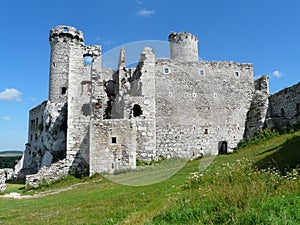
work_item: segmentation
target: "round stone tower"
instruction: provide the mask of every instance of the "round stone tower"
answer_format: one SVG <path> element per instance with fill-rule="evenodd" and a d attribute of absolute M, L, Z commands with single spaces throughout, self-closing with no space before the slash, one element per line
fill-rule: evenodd
<path fill-rule="evenodd" d="M 63 102 L 67 101 L 68 82 L 69 68 L 69 63 L 72 56 L 71 52 L 72 50 L 72 46 L 77 45 L 84 45 L 84 40 L 82 32 L 73 27 L 67 26 L 58 26 L 50 30 L 50 34 L 49 39 L 51 47 L 50 68 L 49 96 L 49 100 L 52 102 Z"/>
<path fill-rule="evenodd" d="M 192 61 L 198 61 L 198 41 L 197 37 L 190 33 L 185 32 L 181 32 L 177 33 L 176 32 L 172 32 L 169 36 L 170 48 L 170 53 L 171 59 L 181 61 L 187 61 L 185 62 Z"/>

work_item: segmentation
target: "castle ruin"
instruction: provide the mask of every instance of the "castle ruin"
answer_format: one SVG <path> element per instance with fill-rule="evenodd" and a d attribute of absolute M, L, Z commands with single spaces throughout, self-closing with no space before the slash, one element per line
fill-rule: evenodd
<path fill-rule="evenodd" d="M 127 68 L 126 63 L 125 49 L 121 48 L 117 70 L 102 68 L 101 61 L 102 56 L 101 47 L 85 45 L 83 33 L 70 26 L 58 26 L 50 31 L 49 39 L 51 47 L 49 99 L 36 107 L 30 110 L 28 141 L 22 160 L 15 168 L 20 177 L 46 170 L 40 168 L 58 165 L 66 172 L 77 173 L 87 172 L 91 175 L 98 172 L 109 172 L 136 167 L 136 160 L 149 161 L 161 158 L 192 158 L 207 154 L 215 155 L 231 153 L 241 140 L 266 126 L 275 127 L 293 125 L 300 122 L 300 84 L 287 91 L 270 96 L 268 90 L 268 78 L 264 76 L 254 82 L 253 64 L 232 62 L 210 62 L 199 60 L 198 53 L 198 39 L 192 34 L 184 32 L 169 34 L 170 50 L 170 58 L 155 58 L 155 49 L 145 46 L 136 67 Z M 85 63 L 85 57 L 90 57 L 92 63 Z M 288 94 L 290 101 L 285 101 Z M 287 102 L 283 106 L 281 101 Z"/>

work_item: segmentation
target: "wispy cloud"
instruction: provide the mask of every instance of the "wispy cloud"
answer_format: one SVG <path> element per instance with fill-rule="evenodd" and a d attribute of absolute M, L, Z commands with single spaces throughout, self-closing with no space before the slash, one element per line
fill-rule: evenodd
<path fill-rule="evenodd" d="M 276 70 L 274 71 L 273 71 L 272 75 L 277 78 L 281 77 L 283 75 L 282 72 L 281 72 L 277 70 Z"/>
<path fill-rule="evenodd" d="M 99 42 L 100 42 L 101 45 L 110 46 L 115 42 L 111 40 L 104 40 L 103 38 L 99 37 L 98 37 L 95 39 Z"/>
<path fill-rule="evenodd" d="M 37 101 L 38 99 L 39 98 L 30 97 L 30 100 L 33 101 Z"/>
<path fill-rule="evenodd" d="M 144 8 L 140 10 L 137 12 L 137 14 L 138 16 L 143 17 L 149 17 L 155 13 L 155 11 L 153 10 L 148 10 Z"/>
<path fill-rule="evenodd" d="M 14 88 L 8 88 L 6 89 L 2 92 L 0 92 L 0 100 L 12 100 L 21 101 L 20 95 L 21 97 L 22 93 L 20 91 Z"/>
<path fill-rule="evenodd" d="M 4 119 L 2 120 L 9 121 L 12 119 L 10 116 L 6 116 L 2 118 Z"/>
<path fill-rule="evenodd" d="M 140 0 L 136 0 L 136 4 L 141 5 L 144 3 Z"/>

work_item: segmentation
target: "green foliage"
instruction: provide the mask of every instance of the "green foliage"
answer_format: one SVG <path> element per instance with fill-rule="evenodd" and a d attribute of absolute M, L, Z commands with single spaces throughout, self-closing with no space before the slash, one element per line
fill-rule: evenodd
<path fill-rule="evenodd" d="M 22 155 L 20 156 L 9 156 L 1 157 L 0 155 L 0 169 L 3 168 L 14 168 L 15 166 L 21 158 L 22 156 Z"/>
<path fill-rule="evenodd" d="M 295 151 L 287 152 L 286 149 L 293 149 L 298 151 L 300 132 L 293 134 L 286 134 L 269 139 L 259 144 L 246 147 L 234 154 L 218 156 L 215 159 L 205 171 L 199 171 L 199 165 L 204 159 L 188 162 L 183 169 L 170 178 L 154 185 L 142 186 L 127 186 L 112 182 L 97 174 L 92 177 L 78 178 L 70 177 L 42 189 L 27 192 L 27 194 L 37 193 L 40 197 L 20 200 L 0 198 L 0 222 L 6 224 L 36 224 L 168 224 L 300 224 L 300 186 L 299 167 L 293 166 L 284 174 L 277 168 L 270 167 L 267 163 L 262 167 L 258 167 L 258 162 L 265 160 L 272 160 L 285 159 L 286 165 L 291 165 L 292 158 L 284 156 L 284 152 L 293 155 Z M 128 172 L 125 179 L 134 179 L 127 175 L 134 172 Z M 165 160 L 160 164 L 169 163 L 169 160 Z M 148 166 L 144 169 L 152 169 L 153 166 Z"/>
<path fill-rule="evenodd" d="M 267 128 L 263 130 L 255 132 L 252 137 L 251 136 L 248 140 L 244 140 L 240 141 L 236 149 L 236 151 L 241 149 L 247 147 L 251 146 L 256 145 L 265 141 L 272 138 L 279 136 L 279 132 L 278 131 L 274 129 Z"/>
<path fill-rule="evenodd" d="M 167 159 L 163 156 L 160 156 L 156 159 L 154 159 L 150 161 L 140 160 L 141 159 L 136 159 L 136 166 L 147 166 L 162 162 L 163 161 Z"/>
<path fill-rule="evenodd" d="M 296 224 L 300 222 L 300 197 L 300 169 L 295 169 L 283 177 L 279 170 L 274 169 L 258 170 L 253 166 L 253 162 L 245 158 L 243 158 L 234 162 L 222 164 L 213 170 L 207 170 L 203 172 L 196 172 L 190 173 L 185 182 L 184 189 L 188 191 L 183 193 L 173 206 L 169 207 L 158 214 L 154 220 L 154 224 L 177 224 L 189 222 L 189 224 L 283 224 L 287 220 Z M 280 207 L 279 211 L 273 210 Z M 299 197 L 294 199 L 295 195 Z M 290 212 L 299 212 L 295 214 Z M 281 214 L 286 215 L 283 218 Z"/>

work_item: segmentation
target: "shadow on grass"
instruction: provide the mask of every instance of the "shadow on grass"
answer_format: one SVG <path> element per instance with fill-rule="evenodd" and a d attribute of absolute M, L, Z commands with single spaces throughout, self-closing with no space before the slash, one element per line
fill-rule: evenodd
<path fill-rule="evenodd" d="M 255 164 L 259 169 L 263 169 L 275 167 L 277 169 L 283 174 L 284 174 L 288 171 L 292 171 L 291 170 L 300 166 L 300 136 L 296 136 L 290 139 L 289 139 L 283 144 L 274 148 L 264 151 L 263 154 L 268 152 L 275 151 L 273 154 L 267 156 Z"/>

